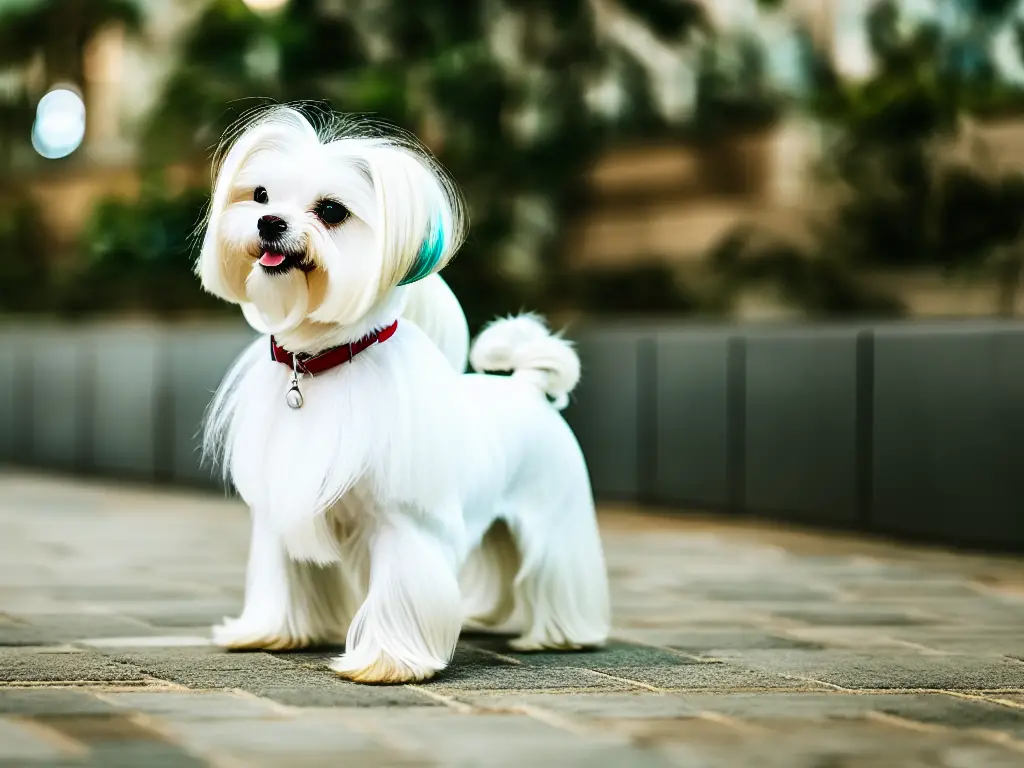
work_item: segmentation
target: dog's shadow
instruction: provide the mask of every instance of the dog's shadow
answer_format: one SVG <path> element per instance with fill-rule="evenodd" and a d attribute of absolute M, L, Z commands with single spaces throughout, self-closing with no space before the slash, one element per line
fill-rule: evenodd
<path fill-rule="evenodd" d="M 495 671 L 500 668 L 516 668 L 522 665 L 535 666 L 536 662 L 546 661 L 557 666 L 557 659 L 565 659 L 582 654 L 600 653 L 601 649 L 582 649 L 569 652 L 549 651 L 524 652 L 512 649 L 509 644 L 517 635 L 513 633 L 493 632 L 473 629 L 462 632 L 450 666 L 424 685 L 449 683 L 465 679 L 485 670 Z M 311 669 L 328 670 L 330 660 L 343 653 L 345 645 L 334 644 L 318 646 L 294 651 L 270 651 L 271 655 L 286 661 Z"/>

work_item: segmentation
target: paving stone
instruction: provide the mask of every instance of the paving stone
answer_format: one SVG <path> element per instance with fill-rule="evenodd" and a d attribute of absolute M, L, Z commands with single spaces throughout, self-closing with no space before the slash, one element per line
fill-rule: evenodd
<path fill-rule="evenodd" d="M 189 647 L 181 648 L 122 651 L 118 649 L 110 649 L 111 656 L 118 661 L 136 666 L 154 677 L 198 689 L 229 688 L 246 690 L 300 685 L 302 680 L 331 679 L 326 673 L 308 672 L 268 654 L 260 652 L 231 653 L 218 648 Z"/>
<path fill-rule="evenodd" d="M 593 727 L 600 728 L 602 733 L 619 736 L 668 758 L 676 766 L 698 766 L 702 768 L 727 768 L 723 758 L 727 755 L 738 762 L 731 764 L 737 766 L 760 766 L 759 757 L 736 749 L 736 745 L 742 743 L 744 733 L 731 723 L 686 716 L 682 717 L 645 718 L 641 717 L 605 718 L 592 723 Z"/>
<path fill-rule="evenodd" d="M 141 742 L 126 740 L 93 745 L 90 750 L 90 758 L 89 765 L 98 768 L 178 768 L 207 768 L 208 762 L 192 755 L 175 745 L 145 741 Z"/>
<path fill-rule="evenodd" d="M 94 603 L 109 603 L 147 601 L 200 600 L 206 599 L 206 594 L 196 587 L 188 588 L 169 589 L 161 584 L 134 584 L 61 584 L 48 587 L 46 591 L 59 600 L 76 601 Z"/>
<path fill-rule="evenodd" d="M 189 754 L 176 745 L 169 743 L 164 735 L 141 724 L 129 715 L 114 712 L 110 713 L 63 715 L 40 715 L 35 718 L 37 722 L 77 743 L 84 745 L 88 748 L 89 764 L 125 768 L 132 766 L 155 766 L 159 768 L 190 768 L 205 766 L 205 762 Z"/>
<path fill-rule="evenodd" d="M 47 739 L 44 732 L 27 722 L 0 716 L 0 759 L 10 761 L 22 761 L 61 760 L 68 756 L 68 750 L 62 748 L 52 739 Z"/>
<path fill-rule="evenodd" d="M 978 627 L 1013 627 L 1024 631 L 1024 606 L 1013 600 L 976 595 L 972 598 L 914 598 L 913 603 L 915 608 L 928 614 L 941 616 L 946 623 L 956 623 Z"/>
<path fill-rule="evenodd" d="M 157 627 L 202 627 L 207 628 L 220 621 L 226 616 L 237 616 L 242 606 L 241 601 L 233 600 L 213 600 L 188 599 L 178 600 L 151 601 L 141 605 L 119 604 L 118 609 L 126 615 Z"/>
<path fill-rule="evenodd" d="M 501 658 L 493 653 L 463 643 L 457 648 L 450 666 L 436 678 L 424 685 L 463 689 L 520 688 L 533 685 L 541 676 L 530 672 L 523 673 L 519 659 L 529 655 L 523 654 L 515 660 Z M 265 694 L 279 702 L 296 706 L 392 706 L 401 705 L 424 706 L 438 703 L 418 691 L 395 687 L 369 687 L 338 683 L 344 687 L 337 693 L 318 690 L 316 701 L 324 703 L 307 703 L 302 691 L 278 690 Z M 333 648 L 320 650 L 275 654 L 276 658 L 316 669 L 329 670 L 328 664 L 342 649 Z M 615 687 L 615 683 L 593 676 L 587 677 L 578 675 L 574 677 L 583 681 L 580 686 L 587 687 L 607 683 L 607 687 Z M 571 687 L 573 676 L 570 671 L 567 683 L 565 674 L 556 674 L 551 678 L 555 688 Z M 503 648 L 503 640 L 476 636 L 477 641 Z"/>
<path fill-rule="evenodd" d="M 984 728 L 1015 730 L 1024 725 L 1024 710 L 1017 710 L 984 701 L 962 698 L 941 693 L 927 694 L 860 694 L 832 692 L 828 693 L 706 694 L 692 694 L 680 696 L 682 704 L 697 712 L 712 712 L 746 720 L 791 718 L 798 719 L 819 719 L 861 717 L 870 712 L 878 712 L 918 722 L 957 728 Z"/>
<path fill-rule="evenodd" d="M 9 682 L 65 681 L 69 682 L 88 681 L 92 682 L 141 681 L 146 678 L 140 670 L 129 663 L 121 663 L 97 654 L 86 652 L 48 653 L 29 648 L 0 649 L 0 681 Z"/>
<path fill-rule="evenodd" d="M 121 692 L 100 694 L 102 699 L 120 708 L 168 719 L 240 719 L 249 718 L 258 719 L 280 717 L 280 712 L 270 702 L 234 693 L 212 691 L 196 692 L 161 691 L 157 692 L 143 691 Z"/>
<path fill-rule="evenodd" d="M 0 687 L 0 715 L 39 715 L 43 714 L 60 715 L 91 714 L 109 712 L 115 710 L 111 705 L 86 691 L 51 688 L 26 688 Z"/>
<path fill-rule="evenodd" d="M 425 685 L 441 691 L 492 690 L 545 690 L 568 689 L 621 690 L 634 687 L 577 666 L 564 666 L 526 665 L 514 660 L 503 659 L 481 650 L 464 646 L 457 649 L 451 665 Z"/>
<path fill-rule="evenodd" d="M 940 618 L 917 615 L 915 610 L 884 606 L 869 606 L 853 603 L 834 603 L 808 608 L 771 610 L 771 615 L 778 618 L 819 626 L 868 627 L 893 627 L 936 624 L 941 622 Z"/>
<path fill-rule="evenodd" d="M 492 690 L 517 690 L 521 691 L 538 690 L 625 690 L 636 687 L 632 684 L 606 677 L 589 670 L 575 667 L 563 668 L 527 667 L 512 665 L 500 667 L 461 667 L 454 664 L 427 685 L 440 691 Z"/>
<path fill-rule="evenodd" d="M 1014 705 L 1024 710 L 1024 693 L 1002 693 L 998 694 L 994 694 L 989 697 L 993 700 L 1004 702 L 1009 702 L 1010 705 Z"/>
<path fill-rule="evenodd" d="M 309 651 L 274 655 L 278 658 L 299 664 L 307 668 L 321 670 L 327 673 L 316 686 L 306 684 L 300 687 L 267 687 L 254 692 L 280 703 L 297 707 L 384 707 L 407 706 L 441 706 L 440 702 L 417 690 L 401 686 L 370 686 L 354 684 L 345 681 L 329 670 L 328 664 L 341 650 Z"/>
<path fill-rule="evenodd" d="M 6 647 L 29 646 L 40 646 L 61 641 L 68 638 L 61 638 L 50 635 L 35 627 L 27 625 L 0 625 L 0 648 Z"/>
<path fill-rule="evenodd" d="M 857 650 L 882 653 L 892 650 L 906 652 L 918 644 L 897 637 L 900 628 L 815 626 L 811 627 L 798 627 L 788 626 L 785 631 L 790 635 L 808 642 L 810 647 L 805 650 L 823 650 L 827 648 Z M 768 648 L 759 649 L 755 648 L 747 649 L 735 648 L 733 649 L 722 649 L 718 656 L 727 655 L 729 651 L 742 650 L 777 650 Z M 929 627 L 920 629 L 925 634 L 935 628 Z"/>
<path fill-rule="evenodd" d="M 916 583 L 936 578 L 948 578 L 948 574 L 936 573 L 932 570 L 912 563 L 911 552 L 898 548 L 892 553 L 903 561 L 899 563 L 882 560 L 866 555 L 846 556 L 830 552 L 814 555 L 802 555 L 792 561 L 792 567 L 807 576 L 813 576 L 846 586 L 867 583 L 889 582 L 893 583 L 908 582 Z"/>
<path fill-rule="evenodd" d="M 870 601 L 874 603 L 901 602 L 923 598 L 938 598 L 942 599 L 957 598 L 977 599 L 981 593 L 967 582 L 960 580 L 950 580 L 936 579 L 929 581 L 914 582 L 910 581 L 889 581 L 885 580 L 847 585 L 844 590 L 850 598 L 860 601 Z"/>
<path fill-rule="evenodd" d="M 154 742 L 164 743 L 165 739 L 161 734 L 139 723 L 128 714 L 115 712 L 62 715 L 36 715 L 34 720 L 74 740 L 87 745 L 101 744 L 109 741 Z"/>
<path fill-rule="evenodd" d="M 604 740 L 556 728 L 536 719 L 516 714 L 461 714 L 446 710 L 413 710 L 396 712 L 385 721 L 371 720 L 366 716 L 346 715 L 347 720 L 417 753 L 428 755 L 440 765 L 493 766 L 551 765 L 581 767 L 595 765 L 610 768 L 644 768 L 671 765 L 652 751 L 630 746 L 619 740 Z M 447 735 L 439 740 L 438 733 Z"/>
<path fill-rule="evenodd" d="M 129 652 L 111 651 L 117 659 L 133 664 L 155 677 L 197 689 L 239 689 L 289 706 L 310 707 L 351 707 L 434 706 L 436 702 L 419 692 L 404 688 L 360 686 L 343 680 L 325 668 L 320 669 L 285 660 L 292 654 L 233 653 L 217 648 L 192 648 L 148 649 Z M 304 658 L 314 657 L 308 653 Z"/>
<path fill-rule="evenodd" d="M 119 648 L 123 649 L 189 647 L 209 647 L 214 645 L 211 638 L 184 634 L 176 635 L 158 635 L 142 637 L 127 637 L 97 638 L 75 641 L 78 646 L 96 648 Z"/>
<path fill-rule="evenodd" d="M 307 665 L 315 668 L 328 669 L 331 660 L 344 652 L 344 646 L 328 646 L 320 648 L 283 652 L 269 652 L 273 657 L 280 660 L 298 664 Z"/>
<path fill-rule="evenodd" d="M 723 583 L 688 583 L 679 590 L 679 594 L 695 596 L 712 601 L 734 602 L 761 601 L 784 602 L 815 602 L 834 598 L 838 590 L 824 586 L 815 587 L 790 583 L 745 581 L 738 583 L 733 582 Z"/>
<path fill-rule="evenodd" d="M 291 688 L 283 687 L 270 687 L 252 690 L 258 695 L 282 704 L 294 707 L 422 707 L 444 706 L 440 702 L 417 690 L 399 686 L 368 686 L 349 683 L 339 679 L 330 681 L 321 685 L 312 685 L 307 682 L 303 685 Z"/>
<path fill-rule="evenodd" d="M 630 719 L 617 722 L 601 721 L 605 728 L 618 727 L 633 738 L 666 754 L 679 765 L 724 768 L 735 766 L 758 768 L 954 768 L 1006 768 L 1021 764 L 1020 752 L 985 742 L 974 735 L 954 732 L 922 732 L 892 723 L 861 719 L 825 721 L 784 720 L 771 724 L 762 722 L 756 727 L 731 727 L 698 719 L 678 720 L 652 720 Z"/>
<path fill-rule="evenodd" d="M 1021 764 L 1020 752 L 999 746 L 987 744 L 959 744 L 948 747 L 944 752 L 943 757 L 944 765 L 948 768 L 1018 768 Z M 864 764 L 861 768 L 873 768 Z"/>
<path fill-rule="evenodd" d="M 424 763 L 413 755 L 406 756 L 392 750 L 368 736 L 350 728 L 340 718 L 262 720 L 256 728 L 251 720 L 194 720 L 170 722 L 166 727 L 173 740 L 195 754 L 226 756 L 245 766 L 264 766 L 278 768 L 284 764 L 292 768 L 321 768 L 325 766 L 382 765 L 415 765 Z"/>
<path fill-rule="evenodd" d="M 142 622 L 121 616 L 104 614 L 33 614 L 19 617 L 21 623 L 11 626 L 0 626 L 0 646 L 43 645 L 74 641 L 79 639 L 124 636 L 135 636 L 155 633 L 160 631 Z"/>
<path fill-rule="evenodd" d="M 235 503 L 201 495 L 156 493 L 0 474 L 0 527 L 19 531 L 0 542 L 0 659 L 58 678 L 118 668 L 190 688 L 142 686 L 140 679 L 111 680 L 88 689 L 12 685 L 0 678 L 0 723 L 38 717 L 33 734 L 77 735 L 88 742 L 89 755 L 40 757 L 32 766 L 89 768 L 216 765 L 261 766 L 499 765 L 610 766 L 681 765 L 694 768 L 977 768 L 1023 765 L 1024 663 L 1006 657 L 1024 655 L 1024 596 L 974 584 L 1024 585 L 1024 566 L 1012 559 L 961 555 L 780 531 L 615 513 L 603 520 L 615 625 L 625 632 L 603 650 L 587 653 L 515 654 L 504 637 L 465 634 L 449 671 L 423 686 L 358 686 L 341 680 L 326 668 L 339 647 L 289 654 L 229 653 L 209 645 L 209 624 L 238 611 L 245 582 L 247 512 Z M 2 745 L 22 737 L 0 733 L 0 768 L 26 768 L 27 760 L 3 757 Z M 949 689 L 950 694 L 901 691 L 921 687 Z"/>
<path fill-rule="evenodd" d="M 1024 689 L 1024 663 L 1004 658 L 961 655 L 925 655 L 893 652 L 882 654 L 835 650 L 821 651 L 780 651 L 735 652 L 733 658 L 743 665 L 773 673 L 817 680 L 850 689 L 923 689 L 978 690 Z"/>
<path fill-rule="evenodd" d="M 457 695 L 458 700 L 482 709 L 506 711 L 526 707 L 593 718 L 678 718 L 698 715 L 700 711 L 682 695 L 639 691 L 631 693 L 561 693 L 528 694 L 508 693 L 470 693 Z"/>
<path fill-rule="evenodd" d="M 672 652 L 647 645 L 641 645 L 611 640 L 605 647 L 600 649 L 565 652 L 540 652 L 520 653 L 510 650 L 503 640 L 474 640 L 473 647 L 490 650 L 516 660 L 522 665 L 530 667 L 608 669 L 648 665 L 680 665 L 701 663 Z"/>
<path fill-rule="evenodd" d="M 753 630 L 710 629 L 712 630 L 686 630 L 676 631 L 654 630 L 638 630 L 628 633 L 629 637 L 637 639 L 651 645 L 665 646 L 684 653 L 700 656 L 705 655 L 715 656 L 717 650 L 820 649 L 821 644 Z"/>
<path fill-rule="evenodd" d="M 695 627 L 703 628 L 757 626 L 763 625 L 769 614 L 762 606 L 745 603 L 707 603 L 697 602 L 661 604 L 655 607 L 642 606 L 631 602 L 617 601 L 613 619 L 616 627 L 631 628 L 691 629 Z"/>
<path fill-rule="evenodd" d="M 931 628 L 931 631 L 915 628 L 902 629 L 892 633 L 894 637 L 931 649 L 943 652 L 1006 656 L 1024 656 L 1024 631 L 1015 627 L 957 627 Z"/>
<path fill-rule="evenodd" d="M 661 689 L 698 690 L 803 689 L 824 689 L 820 683 L 781 675 L 776 673 L 721 663 L 701 663 L 682 666 L 642 666 L 627 668 L 620 667 L 613 670 L 595 670 L 611 675 L 626 682 L 656 687 Z"/>

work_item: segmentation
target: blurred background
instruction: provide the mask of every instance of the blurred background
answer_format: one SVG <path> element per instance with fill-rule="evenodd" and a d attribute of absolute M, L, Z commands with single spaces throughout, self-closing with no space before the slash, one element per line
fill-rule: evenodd
<path fill-rule="evenodd" d="M 1024 304 L 1024 1 L 1003 0 L 0 0 L 0 460 L 155 481 L 210 483 L 197 463 L 194 437 L 205 403 L 231 358 L 250 338 L 235 309 L 204 296 L 191 272 L 194 243 L 210 183 L 209 158 L 223 130 L 243 112 L 269 99 L 383 117 L 416 133 L 454 173 L 470 201 L 473 233 L 445 274 L 473 325 L 524 307 L 545 312 L 579 341 L 586 379 L 568 414 L 587 452 L 599 497 L 687 509 L 759 514 L 981 546 L 1024 546 L 1024 493 L 1017 479 L 1024 455 L 1024 325 L 1014 319 Z"/>

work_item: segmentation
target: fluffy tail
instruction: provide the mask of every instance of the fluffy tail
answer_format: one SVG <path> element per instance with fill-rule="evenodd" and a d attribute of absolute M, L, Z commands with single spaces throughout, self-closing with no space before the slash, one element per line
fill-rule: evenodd
<path fill-rule="evenodd" d="M 476 372 L 507 373 L 534 385 L 548 397 L 557 409 L 562 410 L 568 405 L 570 394 L 578 383 L 580 375 L 580 361 L 570 342 L 550 332 L 541 318 L 531 313 L 497 320 L 488 325 L 474 341 L 470 354 L 470 364 Z"/>

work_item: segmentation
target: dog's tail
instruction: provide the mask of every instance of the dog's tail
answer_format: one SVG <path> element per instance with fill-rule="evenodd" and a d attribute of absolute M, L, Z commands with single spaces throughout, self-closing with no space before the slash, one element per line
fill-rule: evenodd
<path fill-rule="evenodd" d="M 505 373 L 530 383 L 544 393 L 559 411 L 568 406 L 569 396 L 578 383 L 580 376 L 580 361 L 571 343 L 550 331 L 539 316 L 530 313 L 497 320 L 488 325 L 475 340 L 470 351 L 470 362 L 474 370 L 481 373 Z"/>

